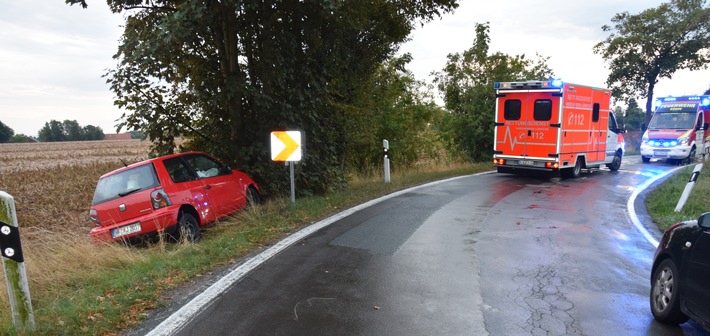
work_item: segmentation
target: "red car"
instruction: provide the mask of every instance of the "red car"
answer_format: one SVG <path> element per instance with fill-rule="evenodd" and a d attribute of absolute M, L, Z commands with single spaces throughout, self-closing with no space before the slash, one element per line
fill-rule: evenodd
<path fill-rule="evenodd" d="M 116 241 L 120 240 L 139 241 L 165 233 L 177 238 L 184 238 L 194 243 L 201 238 L 200 228 L 249 205 L 256 204 L 261 201 L 259 186 L 245 173 L 230 168 L 209 155 L 199 152 L 187 152 L 142 161 L 108 173 L 100 177 L 94 195 L 90 212 L 90 219 L 98 226 L 91 230 L 90 235 L 95 241 Z"/>

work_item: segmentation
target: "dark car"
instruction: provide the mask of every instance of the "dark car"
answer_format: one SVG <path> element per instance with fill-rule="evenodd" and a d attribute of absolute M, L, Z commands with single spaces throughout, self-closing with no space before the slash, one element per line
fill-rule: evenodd
<path fill-rule="evenodd" d="M 655 319 L 660 322 L 667 324 L 681 324 L 691 318 L 700 324 L 706 329 L 710 330 L 710 212 L 702 215 L 696 220 L 682 222 L 674 225 L 665 232 L 657 248 L 652 269 L 650 300 L 651 310 Z"/>
<path fill-rule="evenodd" d="M 245 173 L 228 167 L 216 159 L 202 152 L 189 152 L 165 156 L 139 162 L 103 175 L 98 181 L 94 195 L 90 212 L 90 218 L 97 226 L 91 230 L 90 235 L 95 241 L 118 241 L 122 240 L 137 241 L 144 240 L 164 233 L 176 238 L 184 238 L 193 242 L 199 240 L 201 236 L 200 228 L 249 205 L 260 202 L 260 193 L 258 185 Z"/>

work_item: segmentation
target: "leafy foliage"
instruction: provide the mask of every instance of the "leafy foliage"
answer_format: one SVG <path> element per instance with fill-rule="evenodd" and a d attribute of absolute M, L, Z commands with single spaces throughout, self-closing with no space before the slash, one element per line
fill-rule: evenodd
<path fill-rule="evenodd" d="M 155 143 L 154 154 L 165 154 L 174 151 L 174 139 L 180 135 L 188 140 L 184 147 L 208 151 L 228 162 L 247 171 L 269 190 L 288 190 L 288 174 L 282 165 L 271 162 L 268 149 L 269 133 L 275 130 L 301 130 L 305 136 L 304 158 L 297 170 L 299 192 L 321 192 L 344 185 L 349 118 L 339 106 L 355 106 L 361 86 L 407 37 L 416 22 L 424 22 L 457 7 L 455 0 L 402 0 L 250 1 L 167 0 L 157 1 L 111 0 L 109 4 L 114 12 L 123 12 L 127 22 L 117 53 L 118 67 L 107 74 L 118 106 L 126 110 L 119 127 L 140 130 Z M 83 0 L 65 0 L 71 4 L 87 5 Z"/>
<path fill-rule="evenodd" d="M 440 108 L 434 103 L 432 94 L 425 90 L 425 84 L 414 79 L 413 74 L 405 69 L 406 65 L 412 60 L 411 55 L 406 54 L 387 61 L 376 69 L 371 78 L 363 82 L 357 90 L 357 97 L 352 105 L 342 104 L 335 106 L 342 110 L 349 122 L 345 125 L 347 161 L 352 168 L 362 173 L 370 172 L 371 168 L 383 165 L 383 149 L 382 140 L 388 140 L 390 145 L 389 155 L 392 161 L 398 167 L 405 168 L 411 166 L 423 158 L 435 158 L 437 154 L 438 136 L 430 128 L 436 116 L 441 114 Z"/>
<path fill-rule="evenodd" d="M 627 108 L 623 114 L 616 113 L 616 115 L 619 120 L 619 124 L 625 125 L 627 130 L 632 131 L 636 131 L 641 130 L 641 126 L 644 121 L 645 117 L 644 112 L 639 106 L 636 100 L 632 98 L 629 102 Z"/>
<path fill-rule="evenodd" d="M 62 122 L 56 120 L 52 120 L 45 123 L 42 129 L 39 130 L 38 135 L 38 139 L 43 142 L 71 141 L 94 140 L 102 140 L 104 137 L 104 133 L 100 127 L 89 125 L 81 127 L 76 120 L 66 120 Z"/>
<path fill-rule="evenodd" d="M 34 142 L 35 140 L 31 137 L 21 133 L 20 134 L 16 134 L 12 136 L 9 140 L 10 143 L 23 143 Z"/>
<path fill-rule="evenodd" d="M 638 96 L 647 98 L 645 123 L 650 120 L 655 86 L 660 78 L 671 78 L 676 71 L 682 69 L 696 70 L 707 67 L 710 57 L 707 47 L 710 43 L 710 8 L 707 7 L 706 0 L 672 0 L 655 8 L 648 9 L 638 14 L 632 15 L 626 12 L 616 14 L 612 19 L 613 27 L 606 25 L 601 28 L 611 34 L 605 40 L 595 45 L 594 52 L 601 55 L 609 64 L 610 72 L 606 83 L 611 87 L 613 96 L 627 101 Z"/>
<path fill-rule="evenodd" d="M 493 131 L 495 107 L 495 97 L 494 82 L 544 79 L 552 77 L 553 73 L 546 63 L 548 59 L 538 55 L 535 61 L 528 59 L 523 55 L 510 56 L 499 52 L 489 54 L 490 39 L 489 34 L 489 24 L 476 24 L 476 37 L 471 48 L 461 53 L 449 54 L 446 66 L 441 72 L 437 73 L 435 81 L 438 85 L 439 91 L 443 93 L 445 105 L 448 112 L 443 119 L 441 128 L 449 147 L 457 151 L 466 158 L 473 161 L 486 161 L 492 156 Z"/>
<path fill-rule="evenodd" d="M 0 143 L 6 143 L 12 138 L 14 134 L 14 130 L 5 124 L 0 121 Z"/>

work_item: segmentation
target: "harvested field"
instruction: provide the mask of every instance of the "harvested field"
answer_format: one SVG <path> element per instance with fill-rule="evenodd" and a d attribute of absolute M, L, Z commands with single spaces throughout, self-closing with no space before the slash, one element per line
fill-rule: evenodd
<path fill-rule="evenodd" d="M 133 163 L 148 157 L 150 142 L 137 140 L 117 141 L 99 141 L 11 144 L 0 144 L 0 189 L 14 197 L 29 282 L 36 311 L 36 319 L 43 325 L 65 322 L 48 321 L 54 314 L 45 311 L 55 302 L 61 302 L 63 293 L 79 278 L 90 276 L 91 270 L 112 267 L 115 263 L 124 264 L 141 256 L 119 245 L 112 245 L 99 248 L 90 241 L 88 233 L 95 226 L 87 219 L 97 179 L 103 174 L 123 166 L 122 162 Z M 0 294 L 0 325 L 9 326 L 9 305 L 7 296 Z M 4 281 L 0 281 L 0 293 L 7 293 Z M 4 270 L 0 267 L 0 277 L 4 278 Z M 6 333 L 7 329 L 0 328 L 0 334 Z"/>
<path fill-rule="evenodd" d="M 122 161 L 128 163 L 136 162 L 148 157 L 150 143 L 146 141 L 134 140 L 122 141 L 93 141 L 15 144 L 0 144 L 0 190 L 7 192 L 15 198 L 19 227 L 37 228 L 44 229 L 50 232 L 68 228 L 80 235 L 86 235 L 93 225 L 88 220 L 88 213 L 96 182 L 102 174 L 123 166 Z"/>

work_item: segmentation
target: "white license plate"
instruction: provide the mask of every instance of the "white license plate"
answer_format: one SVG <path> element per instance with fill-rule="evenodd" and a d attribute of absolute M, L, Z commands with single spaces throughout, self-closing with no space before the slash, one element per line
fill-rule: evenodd
<path fill-rule="evenodd" d="M 654 157 L 668 157 L 669 153 L 669 151 L 660 151 L 656 150 L 655 152 L 654 150 Z"/>
<path fill-rule="evenodd" d="M 141 227 L 140 223 L 135 223 L 116 228 L 111 230 L 113 238 L 117 238 L 120 237 L 141 231 Z"/>
<path fill-rule="evenodd" d="M 534 161 L 530 160 L 519 160 L 518 163 L 520 165 L 532 166 L 534 165 Z"/>

